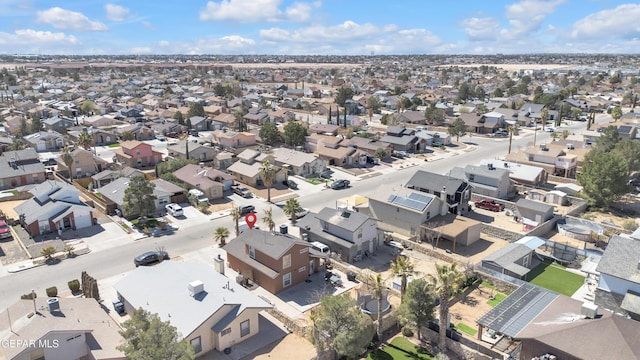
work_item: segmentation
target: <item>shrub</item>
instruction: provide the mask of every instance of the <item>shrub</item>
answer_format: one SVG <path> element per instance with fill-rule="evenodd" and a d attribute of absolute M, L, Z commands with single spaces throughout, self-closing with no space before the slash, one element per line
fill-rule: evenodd
<path fill-rule="evenodd" d="M 59 294 L 58 293 L 57 287 L 53 286 L 46 289 L 46 293 L 48 297 L 55 297 Z"/>
<path fill-rule="evenodd" d="M 67 256 L 67 257 L 71 257 L 75 255 L 74 251 L 75 249 L 76 248 L 71 245 L 65 245 L 64 249 L 63 249 Z"/>
<path fill-rule="evenodd" d="M 79 291 L 80 289 L 80 284 L 79 280 L 75 279 L 68 282 L 68 286 L 70 290 L 73 293 L 75 293 Z"/>
<path fill-rule="evenodd" d="M 54 247 L 52 246 L 47 246 L 49 247 L 44 247 L 41 251 L 41 255 L 44 256 L 46 260 L 51 260 L 56 251 Z"/>
<path fill-rule="evenodd" d="M 635 231 L 638 227 L 638 225 L 636 221 L 629 219 L 630 220 L 625 220 L 622 225 L 623 228 L 629 231 Z"/>
<path fill-rule="evenodd" d="M 29 293 L 21 295 L 21 299 L 24 300 L 32 300 L 36 298 L 37 298 L 37 294 L 34 292 L 30 293 Z"/>
<path fill-rule="evenodd" d="M 406 337 L 412 337 L 414 333 L 413 334 L 413 330 L 410 327 L 406 326 L 405 325 L 402 329 L 402 335 Z"/>

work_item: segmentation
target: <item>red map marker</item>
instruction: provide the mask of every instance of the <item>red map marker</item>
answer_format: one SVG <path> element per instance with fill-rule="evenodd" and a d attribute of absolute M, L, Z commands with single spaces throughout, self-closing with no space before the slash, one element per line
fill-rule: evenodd
<path fill-rule="evenodd" d="M 257 218 L 255 214 L 254 213 L 250 213 L 245 216 L 245 221 L 248 225 L 250 229 L 252 229 L 257 220 Z"/>

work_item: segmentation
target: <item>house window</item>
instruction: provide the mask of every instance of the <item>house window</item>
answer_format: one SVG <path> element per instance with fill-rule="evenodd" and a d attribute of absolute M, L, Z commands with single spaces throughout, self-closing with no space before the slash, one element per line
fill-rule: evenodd
<path fill-rule="evenodd" d="M 140 149 L 136 149 L 136 155 L 140 155 L 141 154 Z"/>
<path fill-rule="evenodd" d="M 306 270 L 306 266 L 303 266 L 299 268 L 298 271 L 300 273 L 305 272 Z"/>
<path fill-rule="evenodd" d="M 291 284 L 291 273 L 288 273 L 283 276 L 283 286 L 286 287 L 290 286 Z"/>
<path fill-rule="evenodd" d="M 241 337 L 243 337 L 250 334 L 250 320 L 247 320 L 240 323 L 240 329 Z"/>
<path fill-rule="evenodd" d="M 360 229 L 359 228 L 357 236 L 359 239 L 362 238 L 363 232 L 363 231 L 364 230 Z"/>
<path fill-rule="evenodd" d="M 250 258 L 255 259 L 255 251 L 254 247 L 253 247 L 249 245 L 248 248 L 249 246 L 249 254 Z"/>
<path fill-rule="evenodd" d="M 199 337 L 192 339 L 190 342 L 191 346 L 193 346 L 194 351 L 196 354 L 202 351 L 201 341 L 201 337 Z"/>
<path fill-rule="evenodd" d="M 322 225 L 323 230 L 328 230 L 329 226 L 328 222 L 324 221 L 323 220 Z"/>
<path fill-rule="evenodd" d="M 228 329 L 224 329 L 221 333 L 221 336 L 224 336 L 230 333 L 231 333 L 231 328 L 226 328 Z"/>
<path fill-rule="evenodd" d="M 81 163 L 80 162 L 79 159 L 75 159 L 74 163 L 75 162 L 77 164 Z"/>
<path fill-rule="evenodd" d="M 475 174 L 471 174 L 467 175 L 469 176 L 469 181 L 473 182 L 475 177 Z"/>
<path fill-rule="evenodd" d="M 283 257 L 283 269 L 289 268 L 291 265 L 291 254 L 288 254 Z"/>

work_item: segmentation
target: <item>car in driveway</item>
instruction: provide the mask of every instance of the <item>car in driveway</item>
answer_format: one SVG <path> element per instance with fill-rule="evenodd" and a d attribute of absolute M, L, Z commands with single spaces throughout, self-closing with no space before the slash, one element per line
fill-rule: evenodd
<path fill-rule="evenodd" d="M 5 221 L 1 220 L 0 221 L 0 239 L 8 239 L 12 238 L 12 235 L 10 229 L 8 225 Z"/>
<path fill-rule="evenodd" d="M 343 179 L 337 179 L 339 180 L 335 180 L 331 185 L 331 188 L 334 189 L 340 189 L 349 187 L 351 181 Z"/>
<path fill-rule="evenodd" d="M 233 185 L 232 187 L 232 191 L 236 194 L 244 198 L 250 198 L 251 196 L 251 191 L 247 188 L 243 186 L 237 185 Z"/>
<path fill-rule="evenodd" d="M 170 204 L 165 205 L 165 208 L 168 213 L 175 217 L 179 217 L 184 216 L 184 211 L 182 207 L 178 204 L 174 203 L 170 203 Z"/>
<path fill-rule="evenodd" d="M 547 132 L 552 133 L 556 130 L 554 128 L 550 127 L 546 127 L 545 130 Z"/>
<path fill-rule="evenodd" d="M 240 208 L 240 212 L 241 216 L 244 216 L 250 213 L 255 213 L 255 206 L 251 205 L 245 205 Z"/>
<path fill-rule="evenodd" d="M 502 204 L 498 203 L 491 199 L 481 199 L 474 202 L 475 207 L 477 208 L 498 212 L 503 211 L 505 207 L 504 204 Z"/>
<path fill-rule="evenodd" d="M 141 266 L 150 265 L 164 261 L 169 259 L 169 254 L 165 251 L 149 251 L 134 257 L 134 263 L 136 267 Z"/>
<path fill-rule="evenodd" d="M 291 189 L 296 190 L 298 189 L 298 184 L 294 181 L 290 179 L 283 181 L 283 184 L 287 186 L 287 187 Z"/>
<path fill-rule="evenodd" d="M 305 216 L 309 213 L 309 209 L 305 208 L 303 208 L 303 209 L 295 214 L 295 215 L 297 219 L 301 218 Z"/>

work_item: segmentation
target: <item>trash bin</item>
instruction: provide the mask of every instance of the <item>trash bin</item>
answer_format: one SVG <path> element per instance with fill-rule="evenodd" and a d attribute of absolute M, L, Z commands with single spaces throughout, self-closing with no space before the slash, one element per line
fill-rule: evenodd
<path fill-rule="evenodd" d="M 348 271 L 346 275 L 347 275 L 348 282 L 349 281 L 355 281 L 356 279 L 356 273 L 352 271 Z"/>

